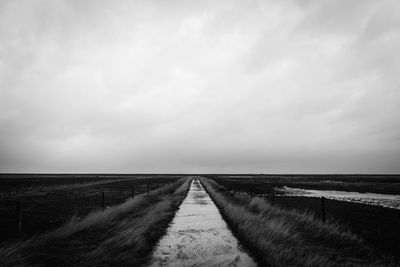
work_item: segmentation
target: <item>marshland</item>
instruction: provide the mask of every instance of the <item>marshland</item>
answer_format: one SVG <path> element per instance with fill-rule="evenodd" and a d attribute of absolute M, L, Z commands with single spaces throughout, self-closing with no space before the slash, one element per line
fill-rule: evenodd
<path fill-rule="evenodd" d="M 108 266 L 112 265 L 155 266 L 227 265 L 242 266 L 280 266 L 297 265 L 302 266 L 353 265 L 393 266 L 398 264 L 399 246 L 398 242 L 400 215 L 399 209 L 325 198 L 325 219 L 322 221 L 321 196 L 301 196 L 284 194 L 280 190 L 288 187 L 306 190 L 338 190 L 377 193 L 397 195 L 400 178 L 396 176 L 365 176 L 245 175 L 31 175 L 11 175 L 3 174 L 1 178 L 0 221 L 2 231 L 0 250 L 0 266 Z M 18 216 L 12 201 L 22 202 L 19 230 L 17 221 Z M 104 191 L 105 199 L 101 198 Z"/>

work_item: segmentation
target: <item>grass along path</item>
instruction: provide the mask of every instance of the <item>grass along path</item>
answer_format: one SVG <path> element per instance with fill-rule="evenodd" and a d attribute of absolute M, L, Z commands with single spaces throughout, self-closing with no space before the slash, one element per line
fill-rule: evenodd
<path fill-rule="evenodd" d="M 201 178 L 202 183 L 219 209 L 224 218 L 242 241 L 255 252 L 259 261 L 264 266 L 348 266 L 387 266 L 394 265 L 391 259 L 384 259 L 376 254 L 356 236 L 340 225 L 328 223 L 323 223 L 311 214 L 288 210 L 270 206 L 264 199 L 256 197 L 250 200 L 233 194 L 212 180 Z"/>
<path fill-rule="evenodd" d="M 217 208 L 196 177 L 192 182 L 190 189 L 185 199 L 182 203 L 165 235 L 159 241 L 152 254 L 152 260 L 149 262 L 151 267 L 162 266 L 238 266 L 253 267 L 257 265 L 253 258 L 245 251 L 243 250 L 238 241 L 234 236 L 221 216 Z"/>
<path fill-rule="evenodd" d="M 0 266 L 132 266 L 137 266 L 146 262 L 153 246 L 164 233 L 175 212 L 186 195 L 192 178 L 183 178 L 171 184 L 145 194 L 141 194 L 120 205 L 101 211 L 92 212 L 81 220 L 73 219 L 62 227 L 48 233 L 10 244 L 3 244 L 0 248 Z"/>

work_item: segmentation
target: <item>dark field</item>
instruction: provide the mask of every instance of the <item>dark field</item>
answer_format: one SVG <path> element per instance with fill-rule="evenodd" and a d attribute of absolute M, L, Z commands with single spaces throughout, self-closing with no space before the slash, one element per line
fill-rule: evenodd
<path fill-rule="evenodd" d="M 175 181 L 184 175 L 106 175 L 86 174 L 82 175 L 0 174 L 0 242 L 41 233 L 57 227 L 69 220 L 73 216 L 83 216 L 94 210 L 101 208 L 101 195 L 104 191 L 106 207 L 122 203 L 132 196 L 132 188 L 134 184 L 136 194 L 147 192 L 147 185 L 150 184 L 150 190 L 154 189 L 163 184 Z M 244 193 L 251 192 L 255 194 L 267 194 L 270 200 L 273 187 L 288 186 L 306 189 L 332 190 L 400 194 L 400 177 L 392 175 L 267 175 L 203 175 L 232 190 Z M 372 247 L 381 252 L 396 256 L 400 255 L 400 210 L 326 199 L 326 220 L 338 222 L 347 226 L 362 238 Z M 275 195 L 275 205 L 289 209 L 306 210 L 313 212 L 316 217 L 321 217 L 321 200 L 317 198 L 303 197 L 294 197 Z M 16 218 L 16 200 L 20 200 L 22 204 L 22 234 L 17 235 Z"/>
<path fill-rule="evenodd" d="M 233 186 L 240 187 L 242 191 L 251 191 L 260 193 L 270 191 L 274 187 L 280 187 L 285 185 L 305 189 L 329 190 L 348 191 L 364 192 L 388 194 L 400 194 L 400 175 L 204 175 L 205 177 L 223 179 L 219 180 L 224 184 L 229 183 Z"/>
<path fill-rule="evenodd" d="M 331 175 L 309 176 L 305 175 L 297 176 L 290 175 L 284 176 L 225 176 L 221 175 L 215 176 L 210 176 L 209 177 L 225 187 L 231 190 L 243 192 L 252 192 L 256 194 L 269 194 L 266 197 L 272 201 L 271 191 L 275 187 L 279 187 L 284 185 L 306 189 L 333 190 L 367 192 L 394 194 L 400 194 L 400 177 L 392 175 L 372 176 L 346 175 Z M 338 222 L 347 226 L 355 233 L 362 238 L 373 248 L 383 253 L 393 255 L 398 258 L 400 254 L 400 210 L 386 208 L 369 205 L 325 199 L 325 203 L 327 220 Z M 299 197 L 283 196 L 275 195 L 275 205 L 289 209 L 306 210 L 310 211 L 318 217 L 321 217 L 321 199 L 309 197 Z"/>
<path fill-rule="evenodd" d="M 107 207 L 122 203 L 132 196 L 132 188 L 135 187 L 135 194 L 147 192 L 147 188 L 149 183 L 150 190 L 155 189 L 163 184 L 172 182 L 177 180 L 181 176 L 167 175 L 39 175 L 30 175 L 2 174 L 0 177 L 0 242 L 18 237 L 38 234 L 57 227 L 69 220 L 73 216 L 82 216 L 87 214 L 91 211 L 101 208 L 102 202 L 102 191 L 105 195 L 105 206 Z M 17 235 L 16 218 L 16 200 L 22 201 L 22 235 Z"/>

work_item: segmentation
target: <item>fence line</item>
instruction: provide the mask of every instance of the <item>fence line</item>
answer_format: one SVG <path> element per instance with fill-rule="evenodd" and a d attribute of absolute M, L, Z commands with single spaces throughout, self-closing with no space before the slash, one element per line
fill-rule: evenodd
<path fill-rule="evenodd" d="M 2 202 L 15 203 L 15 208 L 16 212 L 15 219 L 15 230 L 16 234 L 21 235 L 23 232 L 23 222 L 27 220 L 23 218 L 23 209 L 22 200 L 14 200 L 10 199 L 12 200 L 0 200 L 0 204 Z M 105 191 L 101 191 L 100 194 L 100 205 L 101 209 L 105 209 L 106 207 L 106 196 Z M 134 198 L 136 193 L 135 188 L 135 182 L 132 186 L 131 191 L 131 198 Z M 151 192 L 150 191 L 150 182 L 147 182 L 147 193 Z M 155 183 L 156 187 L 151 190 L 155 190 L 159 188 L 159 183 Z M 168 185 L 171 183 L 169 182 L 165 182 L 167 183 L 162 183 L 161 186 Z M 53 201 L 48 201 L 51 202 L 55 202 Z"/>
<path fill-rule="evenodd" d="M 326 198 L 322 196 L 321 198 L 320 196 L 321 201 L 320 205 L 321 211 L 321 218 L 322 222 L 326 222 L 326 207 L 325 202 Z M 253 198 L 257 196 L 260 196 L 265 198 L 265 193 L 258 194 L 252 191 L 242 191 L 234 189 L 235 190 L 233 190 L 235 194 L 239 193 L 240 194 L 245 193 L 243 194 L 250 196 L 248 197 Z M 267 194 L 267 196 L 270 195 L 270 200 L 271 206 L 274 206 L 276 201 L 275 189 L 272 189 L 270 194 Z"/>

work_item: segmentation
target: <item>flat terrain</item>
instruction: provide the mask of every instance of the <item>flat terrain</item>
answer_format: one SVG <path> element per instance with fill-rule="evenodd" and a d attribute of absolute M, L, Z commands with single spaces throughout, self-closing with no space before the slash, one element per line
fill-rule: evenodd
<path fill-rule="evenodd" d="M 272 189 L 275 187 L 287 186 L 306 189 L 332 190 L 379 193 L 390 194 L 400 194 L 400 176 L 392 175 L 298 175 L 270 175 L 242 176 L 214 175 L 209 177 L 230 190 L 241 192 L 245 195 L 248 191 L 258 195 L 265 194 L 272 204 Z M 351 231 L 355 233 L 363 239 L 373 248 L 385 253 L 396 256 L 400 255 L 400 243 L 398 242 L 400 234 L 400 210 L 392 209 L 369 205 L 326 199 L 325 203 L 327 219 L 344 225 L 349 227 Z M 275 195 L 275 205 L 285 208 L 313 212 L 317 217 L 321 217 L 321 201 L 319 198 L 305 197 L 295 197 Z"/>
<path fill-rule="evenodd" d="M 260 193 L 265 192 L 270 192 L 272 188 L 276 187 L 289 186 L 298 188 L 309 189 L 328 190 L 349 191 L 364 192 L 400 195 L 400 175 L 335 175 L 330 175 L 203 175 L 206 177 L 219 179 L 219 181 L 225 185 L 229 183 L 237 189 L 244 191 L 251 191 Z"/>
<path fill-rule="evenodd" d="M 0 177 L 0 242 L 6 240 L 17 238 L 16 229 L 16 200 L 21 201 L 22 205 L 22 224 L 23 236 L 28 236 L 44 232 L 57 227 L 69 220 L 73 216 L 81 217 L 96 209 L 100 209 L 102 204 L 102 194 L 104 191 L 105 199 L 105 206 L 108 207 L 122 203 L 132 196 L 133 185 L 136 194 L 147 192 L 148 183 L 151 191 L 157 187 L 177 180 L 180 176 L 155 175 L 63 175 L 21 174 L 2 174 Z"/>
<path fill-rule="evenodd" d="M 110 175 L 88 174 L 77 175 L 7 174 L 0 174 L 0 242 L 11 242 L 20 238 L 24 238 L 58 228 L 73 217 L 83 219 L 86 215 L 94 211 L 102 209 L 102 194 L 105 194 L 105 209 L 125 202 L 132 197 L 132 190 L 134 186 L 135 195 L 155 189 L 163 185 L 179 180 L 183 175 Z M 242 203 L 251 203 L 251 196 L 258 195 L 277 207 L 302 211 L 307 211 L 314 214 L 317 219 L 321 218 L 321 199 L 313 197 L 292 196 L 280 195 L 277 190 L 272 202 L 272 192 L 274 188 L 286 186 L 296 188 L 319 190 L 332 190 L 354 192 L 364 192 L 400 195 L 400 177 L 395 175 L 202 175 L 213 180 L 241 199 L 247 199 Z M 400 247 L 398 240 L 400 233 L 400 210 L 369 205 L 325 199 L 327 223 L 333 222 L 344 226 L 363 239 L 367 245 L 380 253 L 395 256 L 399 261 Z M 22 201 L 22 234 L 17 234 L 16 227 L 16 201 Z M 177 196 L 173 206 L 168 209 L 168 218 L 172 219 L 173 213 L 181 198 Z M 163 201 L 168 204 L 168 193 Z M 155 237 L 148 244 L 156 241 Z M 132 216 L 137 216 L 137 210 Z M 116 220 L 115 224 L 122 223 Z"/>

